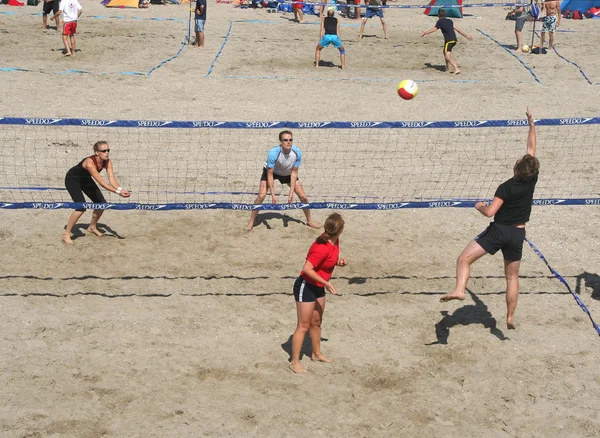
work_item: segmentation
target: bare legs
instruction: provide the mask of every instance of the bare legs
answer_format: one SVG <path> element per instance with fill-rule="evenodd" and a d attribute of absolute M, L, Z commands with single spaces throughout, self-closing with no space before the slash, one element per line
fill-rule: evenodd
<path fill-rule="evenodd" d="M 470 265 L 487 253 L 474 239 L 465 248 L 457 260 L 456 275 L 456 285 L 454 290 L 452 293 L 445 295 L 440 298 L 440 302 L 445 302 L 453 300 L 465 300 L 466 288 L 470 275 Z"/>
<path fill-rule="evenodd" d="M 340 55 L 341 69 L 345 70 L 346 68 L 346 58 L 345 51 L 343 46 L 339 47 Z"/>
<path fill-rule="evenodd" d="M 259 193 L 255 201 L 255 204 L 262 204 L 267 194 L 267 188 L 266 181 L 261 181 L 259 189 Z M 300 182 L 297 181 L 294 188 L 294 192 L 302 203 L 308 203 L 308 199 L 306 195 Z M 303 209 L 307 221 L 307 225 L 312 228 L 320 228 L 321 225 L 312 221 L 311 217 L 311 213 L 310 209 Z M 246 230 L 251 231 L 253 228 L 258 215 L 258 210 L 253 210 L 251 214 L 251 218 L 249 223 Z"/>
<path fill-rule="evenodd" d="M 487 253 L 476 241 L 471 241 L 463 251 L 457 260 L 456 277 L 456 286 L 452 293 L 445 295 L 440 298 L 440 302 L 445 302 L 453 300 L 464 300 L 466 295 L 466 288 L 470 275 L 470 265 Z M 506 298 L 507 312 L 506 323 L 508 329 L 515 329 L 514 318 L 518 300 L 519 290 L 519 281 L 520 261 L 504 260 L 504 267 L 506 282 Z"/>
<path fill-rule="evenodd" d="M 296 20 L 300 23 L 304 23 L 304 19 L 303 12 L 301 7 L 293 7 L 293 11 L 295 19 Z"/>
<path fill-rule="evenodd" d="M 450 67 L 451 65 L 454 70 L 453 74 L 459 74 L 460 70 L 458 66 L 452 56 L 451 52 L 444 52 L 444 57 L 446 64 L 446 70 L 450 72 Z"/>
<path fill-rule="evenodd" d="M 359 35 L 359 39 L 363 39 L 363 34 L 366 23 L 368 19 L 365 15 L 361 24 L 361 27 Z M 384 33 L 384 35 L 385 39 L 389 39 L 389 37 L 387 31 L 387 25 L 384 19 L 380 17 L 380 19 Z"/>
<path fill-rule="evenodd" d="M 69 218 L 63 237 L 63 242 L 67 244 L 71 244 L 73 243 L 71 239 L 71 233 L 74 226 L 78 221 L 81 217 L 83 215 L 84 211 L 79 211 L 75 210 L 75 212 L 74 210 Z"/>
<path fill-rule="evenodd" d="M 520 261 L 514 261 L 504 260 L 505 269 L 506 285 L 506 290 L 507 317 L 506 321 L 508 329 L 515 329 L 514 316 L 516 310 L 519 292 L 519 279 Z"/>
<path fill-rule="evenodd" d="M 321 51 L 324 47 L 319 44 L 317 44 L 317 46 L 315 50 L 315 68 L 318 68 L 320 59 L 320 55 Z M 342 46 L 337 49 L 340 51 L 340 55 L 341 69 L 345 69 L 346 67 L 346 58 L 345 53 L 341 53 L 344 51 L 344 47 Z"/>
<path fill-rule="evenodd" d="M 69 218 L 65 231 L 63 235 L 63 242 L 67 244 L 72 244 L 71 234 L 72 230 L 85 211 L 80 211 L 74 210 Z M 100 237 L 104 236 L 97 228 L 97 224 L 104 211 L 105 210 L 94 210 L 93 212 L 92 219 L 88 228 L 88 231 L 91 232 Z"/>
<path fill-rule="evenodd" d="M 387 31 L 387 25 L 384 19 L 382 18 L 380 18 L 380 19 L 384 33 L 384 35 L 385 39 L 389 39 L 389 37 Z"/>
<path fill-rule="evenodd" d="M 195 31 L 196 37 L 196 41 L 194 45 L 196 47 L 204 47 L 204 32 Z"/>
<path fill-rule="evenodd" d="M 66 54 L 65 52 L 65 56 L 70 56 L 75 54 L 75 39 L 74 35 L 64 35 L 63 33 L 62 37 L 65 48 Z"/>
<path fill-rule="evenodd" d="M 320 59 L 320 54 L 321 50 L 323 47 L 319 44 L 317 44 L 315 51 L 315 68 L 318 68 Z"/>
<path fill-rule="evenodd" d="M 549 36 L 548 45 L 548 49 L 546 50 L 550 51 L 552 49 L 554 41 L 554 33 L 550 31 Z M 544 46 L 546 32 L 542 32 L 541 34 L 540 47 L 540 53 Z"/>
<path fill-rule="evenodd" d="M 518 30 L 515 30 L 515 34 L 517 43 L 517 47 L 515 51 L 516 52 L 522 52 L 522 31 Z"/>
<path fill-rule="evenodd" d="M 302 366 L 300 362 L 300 355 L 306 332 L 308 332 L 311 340 L 312 350 L 312 360 L 329 363 L 330 362 L 321 352 L 320 347 L 322 318 L 325 306 L 325 297 L 320 297 L 314 302 L 305 303 L 301 302 L 296 302 L 297 310 L 297 327 L 292 338 L 292 356 L 290 365 L 290 369 L 296 373 L 306 373 L 307 371 Z"/>
<path fill-rule="evenodd" d="M 97 224 L 104 211 L 105 210 L 94 210 L 92 215 L 92 219 L 88 228 L 88 232 L 91 232 L 95 234 L 99 237 L 103 237 L 103 235 L 97 228 Z"/>

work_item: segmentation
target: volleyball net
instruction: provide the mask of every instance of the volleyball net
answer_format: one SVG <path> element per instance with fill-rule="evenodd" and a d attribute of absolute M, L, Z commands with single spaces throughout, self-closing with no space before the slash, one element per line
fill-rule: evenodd
<path fill-rule="evenodd" d="M 72 208 L 76 207 L 129 210 L 250 209 L 280 210 L 301 208 L 382 209 L 433 207 L 471 207 L 476 201 L 491 199 L 498 185 L 512 176 L 514 163 L 526 153 L 528 126 L 526 120 L 359 122 L 275 122 L 160 121 L 28 118 L 0 118 L 0 208 Z M 600 205 L 600 118 L 565 118 L 536 120 L 539 158 L 541 167 L 534 205 Z M 92 145 L 101 139 L 109 142 L 116 178 L 132 195 L 127 199 L 105 192 L 107 204 L 72 204 L 64 183 L 66 172 L 86 157 L 93 154 Z M 268 150 L 278 144 L 278 133 L 285 129 L 292 130 L 295 145 L 303 152 L 299 178 L 309 198 L 309 203 L 286 204 L 289 187 L 275 182 L 280 204 L 269 204 L 270 196 L 262 206 L 253 206 Z"/>

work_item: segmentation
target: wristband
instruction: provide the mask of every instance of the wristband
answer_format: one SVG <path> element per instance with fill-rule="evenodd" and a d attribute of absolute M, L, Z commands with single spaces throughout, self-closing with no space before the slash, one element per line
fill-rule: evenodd
<path fill-rule="evenodd" d="M 116 190 L 116 194 L 120 194 L 122 191 L 123 190 L 122 187 L 118 187 Z"/>

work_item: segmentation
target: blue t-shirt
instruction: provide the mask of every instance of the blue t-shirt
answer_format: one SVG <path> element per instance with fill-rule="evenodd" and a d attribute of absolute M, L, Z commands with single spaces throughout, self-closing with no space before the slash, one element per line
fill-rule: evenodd
<path fill-rule="evenodd" d="M 198 15 L 200 14 L 195 13 L 195 19 L 196 19 L 206 20 L 206 0 L 197 0 L 196 3 L 196 10 L 198 10 L 202 7 L 200 6 L 204 6 L 204 10 L 203 10 L 202 14 Z"/>
<path fill-rule="evenodd" d="M 301 163 L 301 159 L 302 155 L 300 150 L 295 146 L 293 145 L 289 153 L 285 154 L 283 151 L 281 146 L 275 146 L 268 151 L 267 160 L 264 165 L 268 169 L 273 169 L 274 174 L 282 176 L 289 176 L 293 170 L 299 167 Z"/>

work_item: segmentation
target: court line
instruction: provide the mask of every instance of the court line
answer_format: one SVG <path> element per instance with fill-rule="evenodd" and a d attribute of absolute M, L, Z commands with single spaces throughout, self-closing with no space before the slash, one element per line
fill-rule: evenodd
<path fill-rule="evenodd" d="M 553 46 L 553 49 L 556 54 L 562 59 L 568 63 L 571 64 L 577 68 L 578 68 L 581 74 L 590 85 L 594 85 L 579 65 L 563 56 L 557 51 L 555 46 Z M 534 31 L 535 35 L 539 38 L 540 38 L 540 36 L 537 31 Z"/>
<path fill-rule="evenodd" d="M 552 274 L 564 285 L 584 312 L 587 314 L 590 320 L 598 335 L 600 336 L 600 327 L 596 323 L 592 317 L 590 311 L 577 294 L 574 293 L 564 278 L 555 270 L 554 270 L 545 257 L 541 252 L 529 239 L 525 238 L 527 242 L 533 250 L 547 266 Z"/>
<path fill-rule="evenodd" d="M 213 60 L 205 77 L 209 77 L 215 65 L 217 60 L 221 54 L 227 42 L 231 32 L 233 24 L 233 21 L 230 21 L 230 25 L 226 35 L 222 44 L 218 52 Z"/>
<path fill-rule="evenodd" d="M 529 66 L 518 56 L 512 51 L 491 36 L 487 34 L 483 31 L 480 29 L 475 29 L 478 31 L 483 35 L 493 41 L 499 46 L 505 50 L 519 61 L 519 63 L 523 65 L 530 73 L 538 83 L 542 83 L 541 81 Z"/>

